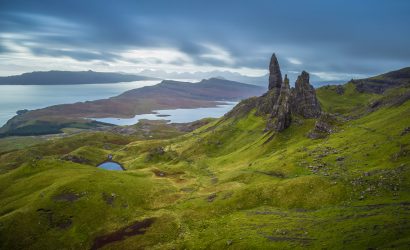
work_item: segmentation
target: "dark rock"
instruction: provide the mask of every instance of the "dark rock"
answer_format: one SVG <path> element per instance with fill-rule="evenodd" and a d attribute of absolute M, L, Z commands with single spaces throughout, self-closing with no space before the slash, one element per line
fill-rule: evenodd
<path fill-rule="evenodd" d="M 403 131 L 402 131 L 400 135 L 403 136 L 409 133 L 410 133 L 410 127 L 405 128 Z"/>
<path fill-rule="evenodd" d="M 336 127 L 338 123 L 338 121 L 337 117 L 328 113 L 322 113 L 318 120 L 316 121 L 315 126 L 311 132 L 308 135 L 309 138 L 314 139 L 324 138 L 330 134 L 334 133 L 336 131 Z"/>
<path fill-rule="evenodd" d="M 106 203 L 107 204 L 111 206 L 113 206 L 114 200 L 115 202 L 116 194 L 114 193 L 108 194 L 104 192 L 103 194 L 102 192 L 102 197 L 103 199 Z"/>
<path fill-rule="evenodd" d="M 379 99 L 379 100 L 374 101 L 369 104 L 369 106 L 371 109 L 375 109 L 379 107 L 383 104 L 383 101 Z"/>
<path fill-rule="evenodd" d="M 284 83 L 281 88 L 280 93 L 278 100 L 273 109 L 272 114 L 272 118 L 274 118 L 273 128 L 277 131 L 281 131 L 289 127 L 291 123 L 292 118 L 291 115 L 291 94 L 290 90 L 289 81 L 286 75 L 285 76 Z"/>
<path fill-rule="evenodd" d="M 400 143 L 398 152 L 395 153 L 390 156 L 392 157 L 390 157 L 392 161 L 396 161 L 400 159 L 400 158 L 404 158 L 408 156 L 410 156 L 410 148 L 409 144 L 401 144 Z"/>
<path fill-rule="evenodd" d="M 30 111 L 27 109 L 22 109 L 24 110 L 19 110 L 15 113 L 18 115 L 22 115 Z"/>
<path fill-rule="evenodd" d="M 61 229 L 67 229 L 71 227 L 72 223 L 72 216 L 68 217 L 70 218 L 66 218 L 59 220 L 61 221 L 56 222 L 56 225 L 55 226 Z"/>
<path fill-rule="evenodd" d="M 155 222 L 156 218 L 147 218 L 141 221 L 137 221 L 126 227 L 120 229 L 114 232 L 104 235 L 99 236 L 95 238 L 93 244 L 90 250 L 94 250 L 102 248 L 106 245 L 111 244 L 111 243 L 121 241 L 127 238 L 131 237 L 135 235 L 143 235 L 151 225 Z"/>
<path fill-rule="evenodd" d="M 259 115 L 270 115 L 274 106 L 277 101 L 278 97 L 280 93 L 280 88 L 273 88 L 260 97 L 258 99 L 256 103 L 257 110 L 256 114 Z"/>
<path fill-rule="evenodd" d="M 156 148 L 152 151 L 156 154 L 161 155 L 165 154 L 165 149 L 162 147 L 158 147 Z"/>
<path fill-rule="evenodd" d="M 255 108 L 258 107 L 258 109 L 261 107 L 260 102 L 262 97 L 251 97 L 240 102 L 230 111 L 224 115 L 223 119 L 236 118 L 240 118 L 247 115 L 250 112 Z M 262 111 L 260 112 L 265 114 L 268 112 Z M 269 106 L 268 104 L 267 107 Z"/>
<path fill-rule="evenodd" d="M 280 89 L 282 84 L 282 77 L 278 61 L 276 57 L 275 53 L 273 53 L 271 59 L 269 67 L 269 73 L 270 71 L 269 78 L 269 87 L 268 89 L 270 90 L 274 88 Z"/>
<path fill-rule="evenodd" d="M 296 84 L 295 82 L 295 87 L 292 92 L 292 112 L 300 115 L 306 118 L 316 118 L 320 116 L 321 112 L 321 108 L 319 103 L 316 97 L 316 93 L 314 88 L 309 82 L 309 74 L 304 70 L 301 75 L 297 79 Z"/>
<path fill-rule="evenodd" d="M 393 80 L 389 79 L 381 79 L 369 78 L 367 79 L 355 80 L 351 83 L 354 83 L 357 91 L 361 93 L 373 93 L 380 94 L 384 93 L 385 90 L 393 87 L 397 87 L 403 84 L 401 81 L 398 81 L 394 79 Z"/>
<path fill-rule="evenodd" d="M 336 93 L 340 95 L 343 95 L 345 91 L 344 87 L 340 85 L 337 85 L 335 89 Z"/>
<path fill-rule="evenodd" d="M 146 158 L 146 161 L 150 161 L 155 159 L 157 157 L 164 156 L 166 152 L 165 153 L 165 148 L 161 146 L 153 148 L 149 151 L 149 152 Z"/>
<path fill-rule="evenodd" d="M 255 107 L 256 109 L 256 115 L 269 116 L 269 119 L 265 131 L 281 131 L 289 127 L 292 121 L 292 114 L 298 115 L 304 118 L 318 118 L 321 113 L 321 108 L 316 96 L 315 90 L 309 82 L 309 75 L 307 72 L 303 71 L 296 82 L 295 87 L 291 91 L 287 75 L 283 81 L 278 61 L 274 53 L 270 62 L 269 69 L 270 73 L 269 78 L 269 90 L 263 95 L 261 97 L 249 99 L 250 101 L 242 102 L 229 113 L 226 117 L 230 117 L 235 114 L 240 114 L 247 113 Z M 295 117 L 294 121 L 296 122 L 298 117 Z M 299 124 L 303 124 L 302 120 Z"/>
<path fill-rule="evenodd" d="M 394 106 L 399 106 L 403 104 L 409 100 L 410 100 L 410 91 L 408 91 L 400 95 L 391 102 L 391 105 Z"/>
<path fill-rule="evenodd" d="M 53 228 L 66 229 L 70 228 L 73 222 L 72 220 L 73 216 L 67 216 L 69 217 L 63 216 L 57 216 L 53 211 L 49 209 L 39 208 L 37 211 L 40 217 L 46 220 L 46 221 L 48 225 L 49 226 Z"/>
<path fill-rule="evenodd" d="M 56 201 L 60 201 L 73 202 L 81 198 L 81 195 L 71 192 L 66 192 L 59 194 L 53 197 L 53 200 Z"/>
<path fill-rule="evenodd" d="M 65 156 L 61 157 L 61 160 L 70 161 L 75 163 L 84 164 L 90 164 L 91 162 L 91 161 L 87 159 L 80 156 L 73 155 L 69 155 L 69 154 L 67 155 L 63 155 Z"/>
<path fill-rule="evenodd" d="M 403 68 L 398 70 L 389 72 L 381 75 L 364 79 L 352 80 L 351 83 L 355 84 L 357 91 L 367 93 L 374 93 L 381 94 L 385 92 L 385 90 L 392 88 L 401 86 L 405 86 L 409 84 L 410 74 L 410 67 L 406 67 L 408 68 Z"/>
<path fill-rule="evenodd" d="M 216 193 L 214 193 L 212 194 L 207 197 L 207 201 L 209 202 L 213 202 L 216 198 L 217 197 Z"/>
<path fill-rule="evenodd" d="M 156 176 L 159 177 L 164 177 L 168 175 L 166 172 L 156 169 L 153 170 L 153 171 Z"/>
<path fill-rule="evenodd" d="M 313 139 L 321 139 L 326 138 L 326 135 L 324 134 L 313 131 L 311 131 L 307 136 L 308 138 Z"/>

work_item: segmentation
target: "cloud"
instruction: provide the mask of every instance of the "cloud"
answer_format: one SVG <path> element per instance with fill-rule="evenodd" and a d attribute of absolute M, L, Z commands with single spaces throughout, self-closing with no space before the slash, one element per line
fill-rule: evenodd
<path fill-rule="evenodd" d="M 232 57 L 228 51 L 221 47 L 211 44 L 205 44 L 207 43 L 201 45 L 207 49 L 207 52 L 204 53 L 199 56 L 200 58 L 205 59 L 206 62 L 213 62 L 217 63 L 217 62 L 229 65 L 234 65 L 236 61 Z"/>
<path fill-rule="evenodd" d="M 182 71 L 189 70 L 222 69 L 253 74 L 266 71 L 271 53 L 276 52 L 284 72 L 306 70 L 319 73 L 323 77 L 346 77 L 353 74 L 370 75 L 410 65 L 410 51 L 407 47 L 410 42 L 410 34 L 406 32 L 410 17 L 407 12 L 410 2 L 401 0 L 393 1 L 324 1 L 269 1 L 265 0 L 232 2 L 228 1 L 145 1 L 104 1 L 90 0 L 54 1 L 48 0 L 30 1 L 15 0 L 2 2 L 0 7 L 0 57 L 13 63 L 0 62 L 1 74 L 18 70 L 30 68 L 21 58 L 27 57 L 36 68 L 35 57 L 42 62 L 48 57 L 49 62 L 66 60 L 73 67 L 80 68 L 86 66 L 109 70 L 125 67 L 121 71 L 138 68 L 154 68 Z"/>
<path fill-rule="evenodd" d="M 188 55 L 177 50 L 170 48 L 144 48 L 140 49 L 136 49 L 125 51 L 119 54 L 122 60 L 150 64 L 177 64 L 182 65 L 185 63 L 190 63 L 191 59 Z"/>
<path fill-rule="evenodd" d="M 294 58 L 287 58 L 287 59 L 291 64 L 300 65 L 303 63 L 298 59 Z"/>
<path fill-rule="evenodd" d="M 118 60 L 119 56 L 111 53 L 99 52 L 95 52 L 87 50 L 86 51 L 71 49 L 51 49 L 40 47 L 31 47 L 30 50 L 33 55 L 40 56 L 62 57 L 66 57 L 74 59 L 78 61 L 91 61 L 98 60 L 108 62 L 114 62 L 117 58 Z"/>

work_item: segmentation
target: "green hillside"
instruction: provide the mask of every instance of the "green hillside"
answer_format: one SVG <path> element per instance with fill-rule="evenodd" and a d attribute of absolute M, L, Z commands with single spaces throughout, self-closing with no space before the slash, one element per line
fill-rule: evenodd
<path fill-rule="evenodd" d="M 153 137 L 131 136 L 113 132 L 87 132 L 7 151 L 0 151 L 0 249 L 269 249 L 408 249 L 410 242 L 410 107 L 408 86 L 393 87 L 382 93 L 359 92 L 352 82 L 341 86 L 325 86 L 316 91 L 322 110 L 329 114 L 320 118 L 307 119 L 294 115 L 290 127 L 281 132 L 265 131 L 268 117 L 257 114 L 257 109 L 251 107 L 210 122 L 190 133 L 173 132 L 162 134 L 157 129 Z M 105 160 L 109 153 L 125 167 L 127 171 L 109 171 L 96 168 L 96 164 Z M 315 130 L 318 119 L 332 127 L 331 133 L 323 133 L 317 140 L 310 136 Z M 250 100 L 238 105 L 247 106 Z"/>

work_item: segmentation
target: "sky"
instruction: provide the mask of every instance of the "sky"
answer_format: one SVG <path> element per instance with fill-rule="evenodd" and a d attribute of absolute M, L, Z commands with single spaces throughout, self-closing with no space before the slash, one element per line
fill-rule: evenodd
<path fill-rule="evenodd" d="M 226 70 L 252 76 L 266 75 L 271 54 L 275 52 L 279 59 L 283 73 L 307 71 L 324 80 L 332 80 L 357 78 L 379 74 L 392 70 L 410 66 L 410 0 L 310 0 L 278 0 L 226 1 L 202 0 L 148 0 L 129 1 L 111 0 L 29 0 L 0 0 L 0 75 L 4 76 L 33 71 L 58 70 L 87 70 L 135 73 L 148 69 L 172 72 L 186 72 Z"/>

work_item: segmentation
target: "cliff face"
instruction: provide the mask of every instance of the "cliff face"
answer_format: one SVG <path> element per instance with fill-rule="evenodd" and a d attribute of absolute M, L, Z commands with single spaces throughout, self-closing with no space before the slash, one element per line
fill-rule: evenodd
<path fill-rule="evenodd" d="M 277 131 L 281 131 L 285 129 L 290 126 L 292 118 L 291 115 L 291 92 L 289 82 L 289 81 L 286 74 L 285 77 L 284 82 L 281 87 L 279 96 L 277 101 L 272 111 L 273 125 L 273 129 Z"/>
<path fill-rule="evenodd" d="M 295 84 L 295 88 L 290 89 L 289 81 L 287 77 L 282 81 L 279 63 L 275 54 L 273 54 L 269 66 L 270 73 L 269 82 L 269 91 L 259 98 L 257 106 L 257 113 L 271 116 L 270 117 L 266 129 L 268 131 L 272 130 L 281 131 L 289 127 L 292 120 L 292 115 L 298 115 L 304 118 L 318 118 L 321 113 L 321 108 L 316 96 L 315 90 L 309 82 L 309 74 L 305 71 L 302 72 Z"/>
<path fill-rule="evenodd" d="M 304 70 L 301 75 L 297 79 L 294 90 L 292 88 L 292 110 L 295 114 L 299 114 L 305 118 L 315 118 L 319 117 L 321 112 L 321 108 L 319 103 L 316 97 L 316 93 L 314 88 L 309 82 L 309 74 Z"/>
<path fill-rule="evenodd" d="M 282 77 L 279 64 L 275 54 L 273 54 L 270 61 L 269 70 L 270 74 L 269 75 L 269 82 L 268 89 L 270 90 L 274 88 L 279 89 L 281 88 L 282 82 Z"/>

